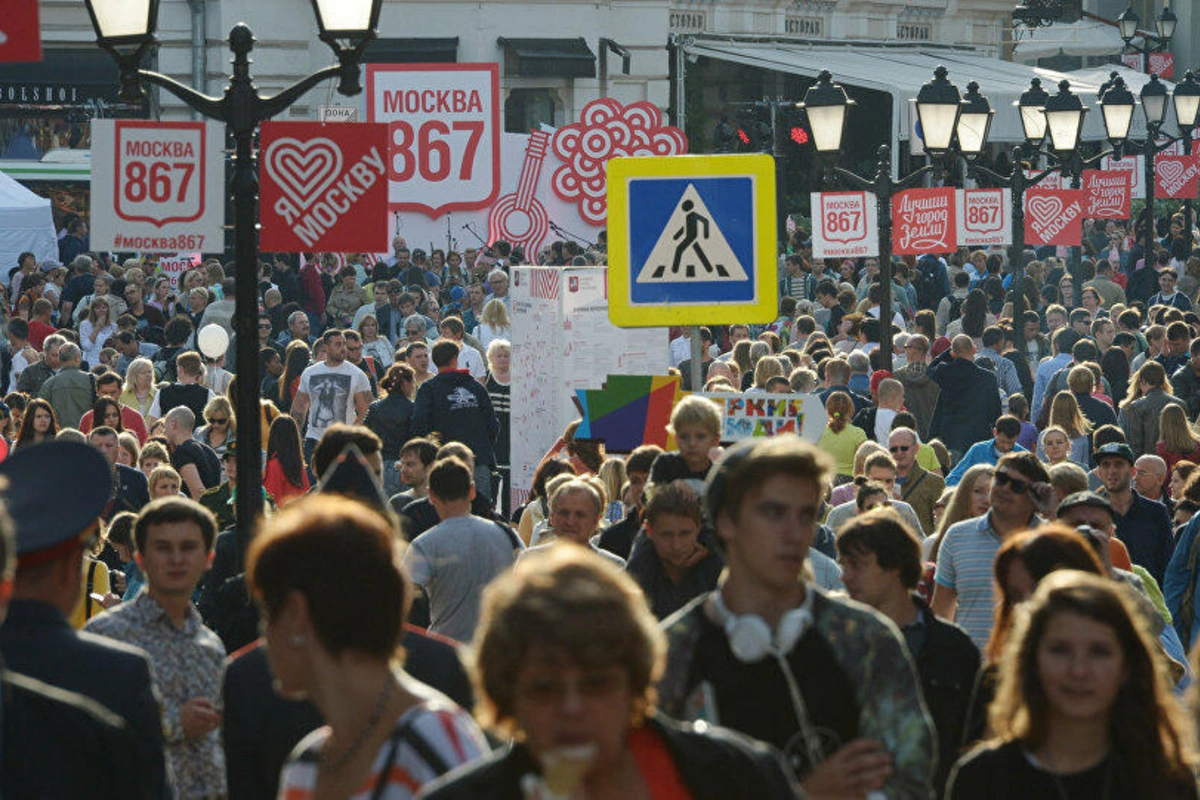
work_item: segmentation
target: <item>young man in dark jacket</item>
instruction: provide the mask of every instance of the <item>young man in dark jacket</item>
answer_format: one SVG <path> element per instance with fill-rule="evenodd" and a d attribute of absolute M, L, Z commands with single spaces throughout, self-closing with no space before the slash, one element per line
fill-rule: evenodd
<path fill-rule="evenodd" d="M 922 572 L 921 548 L 916 536 L 891 509 L 879 509 L 853 519 L 838 535 L 837 545 L 844 583 L 851 598 L 871 606 L 892 620 L 900 630 L 916 665 L 926 705 L 937 729 L 939 750 L 938 766 L 934 782 L 935 792 L 939 797 L 958 754 L 975 678 L 980 666 L 980 653 L 966 632 L 951 623 L 938 619 L 914 592 Z"/>
<path fill-rule="evenodd" d="M 416 394 L 410 433 L 414 437 L 425 436 L 434 431 L 438 431 L 443 441 L 458 441 L 470 448 L 475 458 L 474 476 L 477 492 L 491 485 L 491 473 L 496 463 L 493 446 L 499 431 L 499 424 L 486 389 L 480 382 L 458 367 L 460 344 L 443 338 L 434 344 L 431 355 L 438 374 L 421 384 Z"/>

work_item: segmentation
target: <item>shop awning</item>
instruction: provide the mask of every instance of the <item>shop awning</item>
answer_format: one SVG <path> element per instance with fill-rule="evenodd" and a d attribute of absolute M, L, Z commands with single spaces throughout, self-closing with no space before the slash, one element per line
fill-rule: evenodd
<path fill-rule="evenodd" d="M 1096 103 L 1099 86 L 1107 77 L 1089 79 L 994 58 L 966 49 L 925 45 L 902 47 L 874 46 L 868 43 L 817 46 L 799 42 L 737 40 L 732 37 L 696 37 L 683 45 L 687 53 L 792 74 L 816 77 L 822 69 L 829 69 L 835 82 L 891 94 L 893 98 L 893 141 L 911 139 L 915 118 L 914 98 L 922 85 L 931 80 L 937 65 L 946 65 L 951 80 L 964 92 L 969 81 L 976 80 L 995 112 L 989 135 L 990 143 L 1018 143 L 1024 140 L 1018 112 L 1014 105 L 1034 77 L 1040 78 L 1044 89 L 1054 95 L 1061 80 L 1070 80 L 1071 88 L 1090 110 L 1085 120 L 1083 140 L 1096 141 L 1105 140 L 1102 116 Z M 1136 112 L 1130 133 L 1134 139 L 1145 135 L 1144 117 Z"/>
<path fill-rule="evenodd" d="M 458 37 L 439 38 L 433 37 L 413 38 L 382 38 L 374 40 L 368 45 L 364 54 L 364 62 L 380 64 L 389 63 L 457 63 Z"/>
<path fill-rule="evenodd" d="M 509 76 L 525 77 L 596 78 L 596 57 L 584 38 L 513 38 L 499 37 L 498 44 L 505 50 L 505 74 Z"/>

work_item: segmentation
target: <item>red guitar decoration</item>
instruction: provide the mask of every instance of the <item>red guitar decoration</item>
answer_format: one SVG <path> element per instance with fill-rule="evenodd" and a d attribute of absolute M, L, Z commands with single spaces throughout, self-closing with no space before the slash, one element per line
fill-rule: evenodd
<path fill-rule="evenodd" d="M 488 219 L 488 245 L 501 239 L 521 248 L 531 262 L 536 258 L 539 249 L 549 230 L 549 217 L 541 203 L 534 197 L 551 136 L 543 131 L 531 131 L 522 167 L 517 191 L 500 197 L 490 211 Z"/>

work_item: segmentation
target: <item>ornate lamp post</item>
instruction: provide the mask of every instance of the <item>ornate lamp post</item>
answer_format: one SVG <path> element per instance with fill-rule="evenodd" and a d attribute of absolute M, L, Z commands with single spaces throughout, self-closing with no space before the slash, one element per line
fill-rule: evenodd
<path fill-rule="evenodd" d="M 877 198 L 880 260 L 880 345 L 884 369 L 891 370 L 893 353 L 891 324 L 892 310 L 891 215 L 892 198 L 899 191 L 912 185 L 936 165 L 932 162 L 897 180 L 891 176 L 890 145 L 880 146 L 874 177 L 864 177 L 834 164 L 841 152 L 846 118 L 853 103 L 840 85 L 833 83 L 831 73 L 823 69 L 815 86 L 809 88 L 800 106 L 806 111 L 813 134 L 814 145 L 830 171 L 855 186 L 874 193 Z M 972 130 L 966 135 L 977 137 L 980 124 L 985 135 L 990 115 L 963 99 L 957 87 L 948 80 L 946 67 L 940 65 L 935 71 L 933 80 L 923 86 L 916 97 L 917 114 L 923 132 L 925 151 L 938 162 L 952 149 L 962 114 L 967 113 Z"/>
<path fill-rule="evenodd" d="M 250 533 L 262 511 L 262 449 L 257 327 L 257 277 L 258 262 L 257 235 L 259 190 L 254 150 L 254 136 L 260 123 L 282 113 L 311 88 L 333 76 L 339 79 L 338 91 L 346 96 L 361 92 L 359 61 L 366 46 L 374 39 L 382 0 L 312 0 L 321 40 L 331 46 L 339 63 L 309 75 L 276 95 L 261 97 L 250 75 L 250 56 L 255 40 L 248 26 L 239 23 L 230 32 L 228 42 L 233 55 L 233 73 L 221 97 L 207 96 L 160 73 L 139 68 L 142 58 L 155 43 L 159 0 L 85 0 L 100 46 L 111 53 L 120 67 L 121 98 L 132 102 L 144 97 L 144 82 L 164 88 L 205 117 L 223 122 L 236 145 L 231 191 L 235 207 L 235 277 L 238 288 L 234 320 L 237 339 L 236 368 L 238 379 L 237 414 L 242 423 L 238 427 L 237 525 Z"/>

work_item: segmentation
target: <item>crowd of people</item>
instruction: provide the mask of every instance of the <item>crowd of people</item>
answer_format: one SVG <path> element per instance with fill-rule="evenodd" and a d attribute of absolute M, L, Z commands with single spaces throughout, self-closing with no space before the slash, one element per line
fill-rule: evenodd
<path fill-rule="evenodd" d="M 277 255 L 263 262 L 257 287 L 238 287 L 215 258 L 173 280 L 145 261 L 79 251 L 65 267 L 21 256 L 2 307 L 9 346 L 1 351 L 0 586 L 2 677 L 0 791 L 11 797 L 372 798 L 1200 797 L 1194 669 L 1200 650 L 1200 315 L 1200 236 L 1182 213 L 1133 225 L 1088 221 L 1080 252 L 1029 251 L 1019 272 L 1000 248 L 893 260 L 892 309 L 881 309 L 878 259 L 815 261 L 803 230 L 780 247 L 778 317 L 773 323 L 674 329 L 664 347 L 688 394 L 671 409 L 668 444 L 615 455 L 570 425 L 537 466 L 528 496 L 515 503 L 509 480 L 511 341 L 509 270 L 528 259 L 505 243 L 460 253 L 412 249 L 399 237 L 390 258 Z M 198 332 L 210 324 L 231 330 L 235 296 L 252 290 L 260 303 L 261 419 L 235 419 L 237 378 L 198 348 Z M 794 434 L 723 443 L 721 409 L 699 392 L 816 395 L 828 421 Z M 248 423 L 263 428 L 265 518 L 251 527 L 236 519 L 237 427 Z M 558 241 L 535 260 L 549 266 L 605 264 L 604 239 L 587 249 Z M 701 385 L 692 386 L 694 336 L 699 338 Z M 890 359 L 879 350 L 883 324 L 892 326 Z"/>

